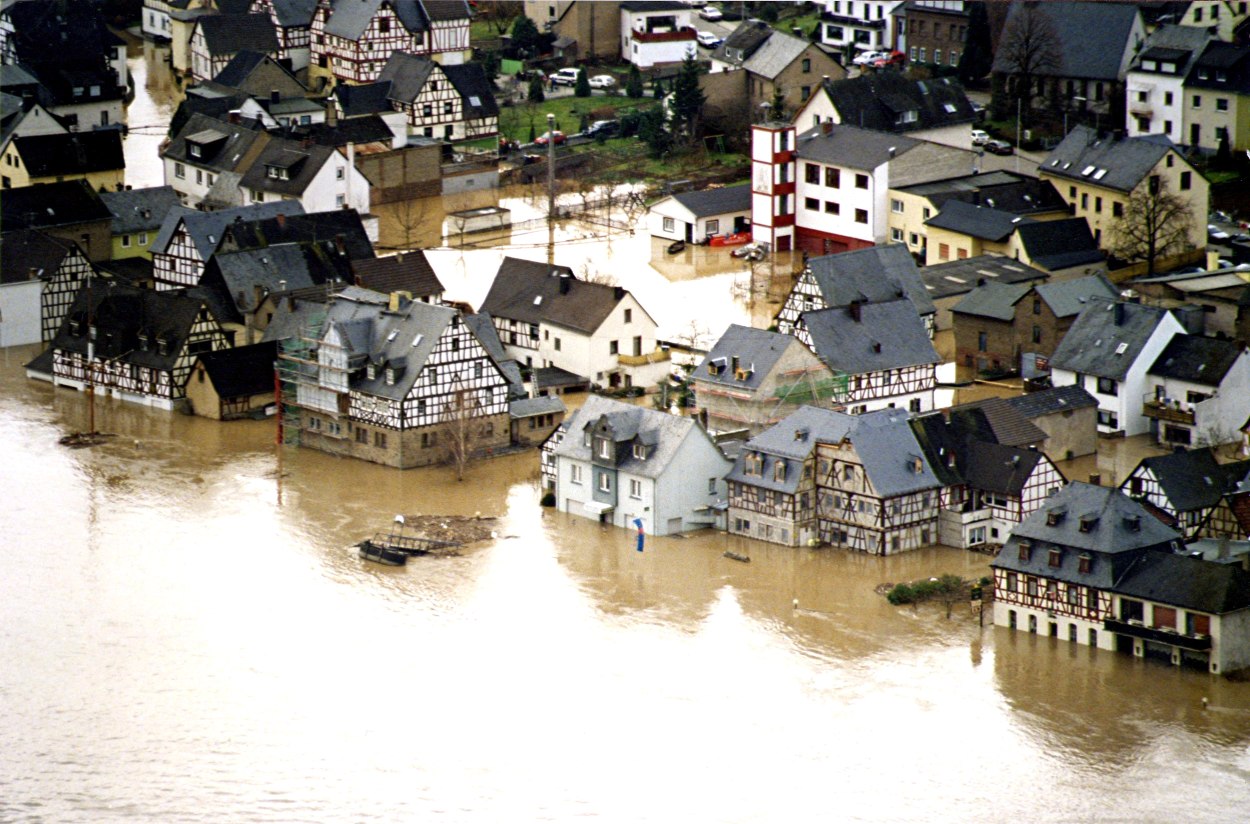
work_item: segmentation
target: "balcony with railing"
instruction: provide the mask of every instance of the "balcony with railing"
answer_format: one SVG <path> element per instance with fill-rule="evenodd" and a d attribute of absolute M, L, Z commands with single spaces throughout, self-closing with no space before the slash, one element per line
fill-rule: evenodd
<path fill-rule="evenodd" d="M 1195 423 L 1194 405 L 1176 399 L 1162 398 L 1150 394 L 1143 396 L 1143 416 L 1157 420 L 1191 425 Z"/>
<path fill-rule="evenodd" d="M 1208 635 L 1184 635 L 1171 628 L 1162 629 L 1147 627 L 1139 622 L 1131 620 L 1126 621 L 1107 618 L 1104 623 L 1104 629 L 1114 633 L 1190 650 L 1203 651 L 1211 649 L 1212 641 Z"/>
<path fill-rule="evenodd" d="M 664 43 L 688 41 L 695 41 L 698 32 L 692 27 L 684 27 L 678 29 L 659 31 L 646 31 L 635 29 L 631 32 L 631 38 L 635 41 L 641 43 Z"/>

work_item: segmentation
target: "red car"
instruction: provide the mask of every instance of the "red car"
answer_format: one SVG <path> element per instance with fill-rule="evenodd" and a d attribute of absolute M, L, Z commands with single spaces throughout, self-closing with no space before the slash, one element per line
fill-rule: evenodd
<path fill-rule="evenodd" d="M 877 68 L 883 68 L 889 66 L 900 66 L 904 65 L 906 58 L 905 53 L 898 51 L 893 51 L 886 57 L 875 60 L 872 65 Z"/>
<path fill-rule="evenodd" d="M 547 145 L 549 139 L 553 141 L 555 145 L 560 145 L 566 142 L 566 135 L 561 131 L 557 130 L 553 132 L 546 132 L 539 136 L 534 141 L 536 145 Z"/>

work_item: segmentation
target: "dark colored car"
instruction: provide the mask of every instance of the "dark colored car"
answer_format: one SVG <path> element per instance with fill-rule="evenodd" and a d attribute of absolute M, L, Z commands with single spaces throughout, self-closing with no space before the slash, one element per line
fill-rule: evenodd
<path fill-rule="evenodd" d="M 619 121 L 613 120 L 601 120 L 595 122 L 587 128 L 583 134 L 587 137 L 592 139 L 600 137 L 607 138 L 616 137 L 620 132 L 620 125 Z"/>
<path fill-rule="evenodd" d="M 998 155 L 1012 155 L 1014 152 L 1014 147 L 1006 141 L 1002 140 L 990 140 L 984 146 L 984 151 Z"/>

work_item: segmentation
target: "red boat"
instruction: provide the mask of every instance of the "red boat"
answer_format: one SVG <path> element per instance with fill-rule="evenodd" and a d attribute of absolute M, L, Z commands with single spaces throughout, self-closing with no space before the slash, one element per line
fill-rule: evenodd
<path fill-rule="evenodd" d="M 731 246 L 744 244 L 751 241 L 752 235 L 750 231 L 746 231 L 727 235 L 714 235 L 710 236 L 708 241 L 710 246 Z"/>

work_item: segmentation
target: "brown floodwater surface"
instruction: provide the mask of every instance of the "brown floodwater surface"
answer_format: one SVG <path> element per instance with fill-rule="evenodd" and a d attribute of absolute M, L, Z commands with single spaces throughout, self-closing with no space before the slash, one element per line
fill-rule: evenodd
<path fill-rule="evenodd" d="M 632 533 L 539 508 L 535 453 L 476 463 L 460 483 L 444 468 L 403 472 L 291 448 L 276 452 L 270 422 L 217 423 L 99 400 L 98 426 L 117 436 L 97 449 L 65 451 L 55 438 L 86 423 L 85 396 L 24 379 L 25 348 L 0 355 L 0 486 L 5 570 L 0 591 L 0 820 L 77 822 L 126 821 L 556 820 L 769 822 L 783 820 L 1236 821 L 1250 805 L 1250 685 L 979 625 L 963 603 L 948 621 L 940 607 L 894 608 L 873 591 L 878 584 L 949 572 L 975 577 L 986 571 L 986 556 L 939 548 L 883 559 L 829 550 L 787 550 L 707 531 L 680 538 L 648 538 L 644 553 L 635 552 Z M 498 516 L 497 537 L 451 558 L 420 558 L 399 569 L 363 563 L 347 547 L 401 513 Z M 727 549 L 751 556 L 746 565 L 721 557 Z"/>

